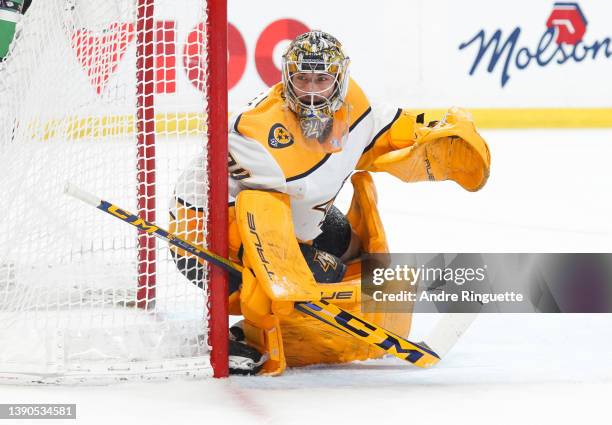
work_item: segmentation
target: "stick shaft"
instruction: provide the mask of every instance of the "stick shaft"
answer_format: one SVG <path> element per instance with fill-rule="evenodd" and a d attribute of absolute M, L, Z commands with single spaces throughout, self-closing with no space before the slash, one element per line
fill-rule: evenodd
<path fill-rule="evenodd" d="M 220 267 L 237 276 L 241 276 L 242 270 L 241 266 L 202 247 L 197 246 L 141 218 L 136 215 L 109 202 L 101 199 L 71 184 L 67 184 L 65 188 L 65 193 L 83 201 L 133 226 L 142 231 L 155 236 L 191 254 Z"/>

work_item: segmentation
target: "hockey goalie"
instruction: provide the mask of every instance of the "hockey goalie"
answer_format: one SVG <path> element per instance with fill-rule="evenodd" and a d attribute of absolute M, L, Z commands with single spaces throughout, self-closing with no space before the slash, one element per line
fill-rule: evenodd
<path fill-rule="evenodd" d="M 363 91 L 349 76 L 349 60 L 338 40 L 323 31 L 309 31 L 292 41 L 282 57 L 282 81 L 234 114 L 229 123 L 229 221 L 230 259 L 243 265 L 242 279 L 230 280 L 230 313 L 243 316 L 243 320 L 230 330 L 230 367 L 233 373 L 281 374 L 285 368 L 322 363 L 339 363 L 380 357 L 384 352 L 293 309 L 293 302 L 324 298 L 360 315 L 360 256 L 364 253 L 386 253 L 389 249 L 376 203 L 376 190 L 369 172 L 386 172 L 406 182 L 453 180 L 470 192 L 478 190 L 485 184 L 489 174 L 490 154 L 486 143 L 477 132 L 469 114 L 458 108 L 452 108 L 438 121 L 425 124 L 423 115 L 414 115 L 402 109 L 371 105 Z M 196 194 L 204 192 L 203 158 L 196 158 L 177 184 L 175 205 L 171 210 L 171 232 L 197 244 L 204 241 L 204 198 Z M 400 335 L 407 336 L 411 323 L 410 311 L 403 313 L 367 313 L 362 316 Z M 178 268 L 194 284 L 202 286 L 206 266 L 175 247 L 172 252 Z M 334 206 L 334 200 L 349 177 L 354 189 L 352 202 L 346 215 Z"/>

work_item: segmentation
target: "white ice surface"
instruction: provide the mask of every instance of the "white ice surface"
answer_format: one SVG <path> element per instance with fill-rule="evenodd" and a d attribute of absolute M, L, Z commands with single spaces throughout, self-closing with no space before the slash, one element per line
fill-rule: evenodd
<path fill-rule="evenodd" d="M 612 315 L 495 315 L 481 315 L 446 358 L 433 369 L 421 370 L 393 359 L 334 366 L 324 366 L 290 370 L 280 378 L 234 377 L 224 380 L 179 381 L 150 383 L 133 383 L 94 387 L 28 387 L 0 386 L 0 402 L 77 403 L 78 421 L 56 421 L 52 423 L 107 424 L 355 424 L 401 423 L 406 424 L 607 424 L 612 423 Z M 540 131 L 483 131 L 492 151 L 492 173 L 488 184 L 481 192 L 467 193 L 453 183 L 405 185 L 387 176 L 376 176 L 382 213 L 393 252 L 612 252 L 612 189 L 612 130 Z M 433 315 L 415 316 L 412 337 L 419 340 L 437 319 Z M 342 192 L 338 204 L 346 206 L 351 192 Z"/>

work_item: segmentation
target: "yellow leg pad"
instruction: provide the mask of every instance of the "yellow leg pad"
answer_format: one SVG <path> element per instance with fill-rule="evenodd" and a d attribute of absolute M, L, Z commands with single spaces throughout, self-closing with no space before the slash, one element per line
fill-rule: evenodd
<path fill-rule="evenodd" d="M 283 331 L 285 355 L 289 366 L 293 367 L 324 363 L 342 363 L 380 357 L 385 353 L 381 350 L 366 343 L 346 333 L 331 327 L 309 316 L 298 314 L 288 316 L 282 316 L 279 321 Z M 361 315 L 359 304 L 348 305 L 342 304 L 342 307 L 352 313 Z"/>
<path fill-rule="evenodd" d="M 178 236 L 198 246 L 203 246 L 204 242 L 205 234 L 203 230 L 206 222 L 206 217 L 205 213 L 196 209 L 188 207 L 176 201 L 169 218 L 169 232 Z M 235 217 L 235 210 L 233 206 L 228 207 L 228 234 L 229 256 L 232 261 L 238 262 L 237 253 L 241 243 Z M 187 255 L 185 251 L 171 245 L 169 248 L 179 256 L 183 257 Z"/>
<path fill-rule="evenodd" d="M 317 285 L 299 248 L 294 231 L 288 195 L 252 190 L 243 190 L 238 196 L 236 202 L 236 220 L 244 249 L 244 256 L 250 264 L 259 283 L 270 299 L 274 301 L 306 301 L 318 299 L 320 295 Z"/>
<path fill-rule="evenodd" d="M 363 171 L 354 174 L 351 178 L 354 190 L 353 196 L 347 217 L 353 229 L 359 236 L 363 244 L 362 251 L 369 253 L 385 253 L 389 251 L 387 240 L 383 225 L 377 207 L 377 194 L 375 185 L 371 176 L 368 172 Z"/>
<path fill-rule="evenodd" d="M 240 307 L 245 319 L 243 328 L 248 344 L 254 347 L 263 353 L 267 353 L 269 357 L 263 368 L 263 373 L 272 375 L 281 374 L 286 367 L 286 363 L 283 348 L 283 342 L 278 319 L 272 315 L 272 304 L 265 292 L 258 283 L 257 279 L 250 269 L 250 265 L 247 260 L 242 275 L 242 288 L 240 292 Z"/>
<path fill-rule="evenodd" d="M 283 340 L 279 323 L 279 317 L 300 315 L 293 308 L 293 301 L 307 301 L 319 299 L 320 291 L 304 259 L 294 235 L 289 199 L 287 195 L 259 191 L 245 190 L 238 195 L 235 210 L 236 223 L 244 249 L 243 262 L 243 279 L 240 300 L 241 311 L 245 318 L 245 333 L 248 343 L 269 354 L 269 358 L 264 367 L 264 374 L 280 374 L 286 366 L 283 348 Z"/>
<path fill-rule="evenodd" d="M 283 330 L 285 355 L 289 366 L 302 366 L 321 363 L 339 363 L 380 357 L 384 352 L 340 331 L 331 328 L 315 319 L 296 312 L 291 315 L 280 317 L 280 323 Z M 361 239 L 363 251 L 374 253 L 388 253 L 387 239 L 377 207 L 377 198 L 376 189 L 371 175 L 367 172 L 357 172 L 351 178 L 354 189 L 353 199 L 347 216 L 353 229 Z M 335 284 L 319 285 L 323 299 L 338 305 L 352 313 L 357 314 L 401 336 L 407 337 L 411 326 L 412 313 L 361 313 L 360 277 L 361 269 L 359 261 L 348 265 L 345 281 Z"/>
<path fill-rule="evenodd" d="M 198 246 L 203 246 L 204 236 L 203 228 L 205 224 L 206 218 L 204 213 L 195 209 L 191 209 L 180 203 L 176 202 L 175 206 L 169 218 L 169 232 Z M 185 251 L 171 245 L 170 249 L 175 252 L 178 256 L 184 257 L 188 255 Z M 189 255 L 189 257 L 197 257 Z"/>
<path fill-rule="evenodd" d="M 261 322 L 257 324 L 252 323 L 246 319 L 243 323 L 243 328 L 248 344 L 269 356 L 263 367 L 262 374 L 269 375 L 277 375 L 282 374 L 286 367 L 286 362 L 283 347 L 283 340 L 279 323 L 277 317 L 269 315 Z"/>
<path fill-rule="evenodd" d="M 376 358 L 385 354 L 382 350 L 360 341 L 354 337 L 333 328 L 315 319 L 297 312 L 290 315 L 279 316 L 280 324 L 283 332 L 284 350 L 288 366 L 295 367 L 323 363 L 339 363 Z M 335 304 L 352 313 L 363 317 L 403 337 L 407 337 L 410 332 L 412 313 L 388 313 L 384 312 L 368 313 L 361 313 L 360 277 L 339 284 L 327 285 L 321 284 L 322 293 L 331 298 L 334 292 L 339 293 L 347 293 L 354 292 L 358 294 L 354 299 L 342 299 L 345 295 L 340 295 L 340 299 L 327 299 L 328 302 Z"/>

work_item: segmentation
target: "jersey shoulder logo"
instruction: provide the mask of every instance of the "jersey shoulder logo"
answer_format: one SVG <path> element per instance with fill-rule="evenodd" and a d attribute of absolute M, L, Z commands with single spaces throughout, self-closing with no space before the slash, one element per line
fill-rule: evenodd
<path fill-rule="evenodd" d="M 268 139 L 268 143 L 271 148 L 279 149 L 284 148 L 290 146 L 294 143 L 294 139 L 290 132 L 280 123 L 275 123 L 271 128 L 269 132 Z"/>

